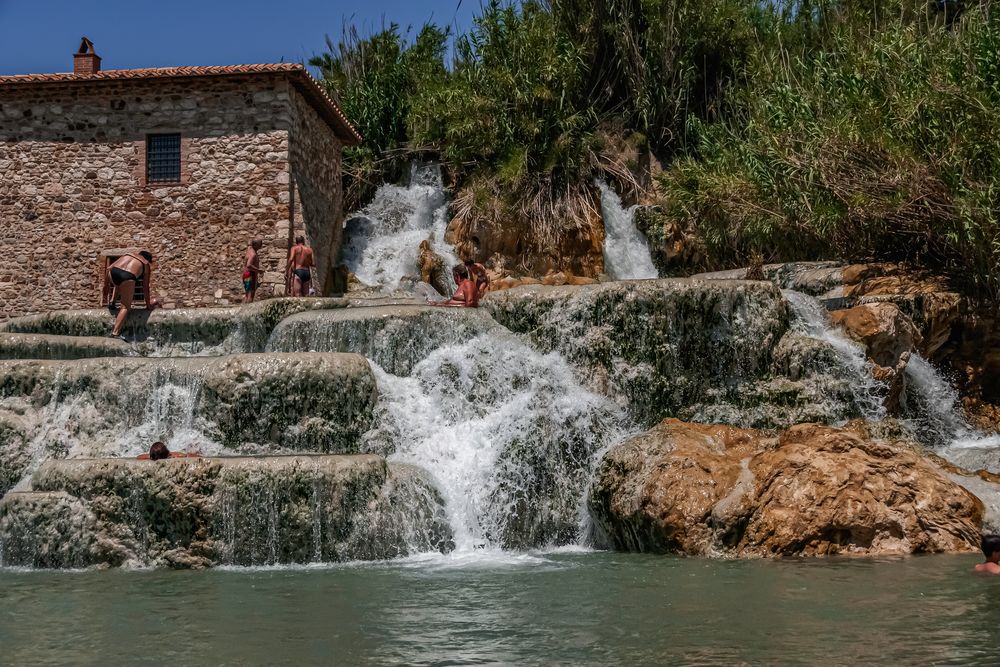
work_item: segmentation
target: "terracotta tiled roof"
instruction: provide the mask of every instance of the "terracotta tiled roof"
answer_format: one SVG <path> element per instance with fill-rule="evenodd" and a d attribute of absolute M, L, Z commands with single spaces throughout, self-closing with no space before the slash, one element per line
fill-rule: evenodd
<path fill-rule="evenodd" d="M 286 74 L 342 140 L 349 145 L 358 145 L 361 141 L 360 135 L 337 105 L 326 93 L 319 84 L 306 70 L 303 65 L 294 63 L 222 66 L 200 66 L 114 70 L 105 70 L 90 74 L 60 73 L 16 75 L 0 76 L 0 87 L 12 85 L 59 83 L 95 83 L 110 81 L 168 78 L 192 78 L 235 75 Z"/>

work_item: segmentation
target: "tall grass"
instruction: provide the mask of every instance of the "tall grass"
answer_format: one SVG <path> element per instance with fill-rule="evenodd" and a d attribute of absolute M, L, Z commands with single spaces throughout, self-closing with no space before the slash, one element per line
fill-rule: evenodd
<path fill-rule="evenodd" d="M 648 220 L 651 237 L 663 244 L 687 243 L 698 251 L 676 254 L 684 263 L 660 265 L 675 272 L 744 264 L 752 254 L 770 260 L 830 258 L 911 260 L 949 272 L 964 290 L 995 300 L 1000 292 L 1000 212 L 1000 24 L 989 0 L 527 0 L 519 2 L 488 1 L 468 31 L 455 35 L 429 24 L 414 34 L 393 25 L 364 38 L 354 31 L 312 61 L 366 139 L 347 155 L 345 184 L 350 206 L 360 205 L 378 183 L 399 177 L 402 163 L 417 154 L 442 160 L 456 193 L 455 212 L 464 224 L 516 225 L 555 249 L 562 234 L 596 223 L 595 176 L 632 188 L 640 187 L 624 147 L 654 153 L 666 168 L 653 193 L 660 205 Z"/>
<path fill-rule="evenodd" d="M 960 288 L 994 301 L 1000 291 L 1000 218 L 1000 21 L 987 5 L 966 9 L 959 26 L 934 12 L 917 13 L 912 4 L 896 3 L 901 12 L 859 39 L 859 17 L 827 27 L 816 47 L 803 38 L 793 51 L 776 48 L 756 55 L 752 77 L 730 99 L 721 123 L 694 124 L 698 150 L 675 163 L 660 181 L 665 224 L 683 228 L 705 245 L 706 265 L 737 265 L 756 250 L 771 260 L 829 258 L 907 260 L 948 272 Z"/>

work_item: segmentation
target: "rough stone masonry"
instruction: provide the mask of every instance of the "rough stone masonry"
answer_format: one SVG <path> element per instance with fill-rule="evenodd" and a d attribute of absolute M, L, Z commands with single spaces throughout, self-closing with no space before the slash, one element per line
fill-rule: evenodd
<path fill-rule="evenodd" d="M 352 126 L 300 64 L 100 71 L 100 60 L 77 57 L 77 73 L 6 76 L 0 82 L 0 320 L 32 312 L 98 306 L 106 259 L 128 248 L 147 248 L 155 255 L 154 288 L 165 307 L 195 307 L 238 302 L 242 296 L 241 269 L 247 243 L 256 236 L 264 239 L 262 283 L 258 295 L 264 297 L 284 294 L 286 250 L 295 234 L 304 232 L 317 254 L 316 288 L 329 292 L 342 236 L 341 149 L 361 140 Z M 148 182 L 146 164 L 149 134 L 180 133 L 180 177 L 173 183 Z"/>

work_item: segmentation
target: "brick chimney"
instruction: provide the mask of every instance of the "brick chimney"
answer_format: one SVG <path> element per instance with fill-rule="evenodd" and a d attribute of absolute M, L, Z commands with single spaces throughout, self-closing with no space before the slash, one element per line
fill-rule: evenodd
<path fill-rule="evenodd" d="M 93 74 L 100 71 L 101 59 L 95 52 L 93 43 L 85 36 L 82 39 L 78 52 L 74 54 L 74 74 L 85 75 Z"/>

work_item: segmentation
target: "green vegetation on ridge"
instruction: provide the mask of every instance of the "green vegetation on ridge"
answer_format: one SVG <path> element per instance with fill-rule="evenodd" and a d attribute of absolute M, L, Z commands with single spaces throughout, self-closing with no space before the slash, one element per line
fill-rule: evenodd
<path fill-rule="evenodd" d="M 624 192 L 659 204 L 642 217 L 662 270 L 674 274 L 746 264 L 751 254 L 767 261 L 835 258 L 908 260 L 946 271 L 968 292 L 993 299 L 1000 293 L 1000 115 L 1000 19 L 987 2 L 944 0 L 614 0 L 598 3 L 576 0 L 509 3 L 488 2 L 468 33 L 456 35 L 429 24 L 412 37 L 395 26 L 365 38 L 355 33 L 312 60 L 365 138 L 364 146 L 348 151 L 345 179 L 349 207 L 358 207 L 382 181 L 399 177 L 403 163 L 420 154 L 442 160 L 456 193 L 454 205 L 458 217 L 486 216 L 496 224 L 517 225 L 543 239 L 554 239 L 566 229 L 592 224 L 596 201 L 593 178 L 608 178 Z M 665 168 L 653 184 L 646 182 L 636 157 L 650 152 Z M 678 254 L 668 250 L 679 243 L 694 251 Z"/>

